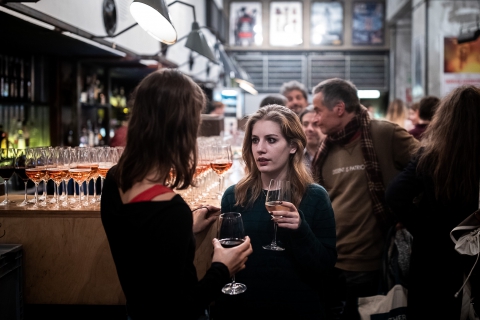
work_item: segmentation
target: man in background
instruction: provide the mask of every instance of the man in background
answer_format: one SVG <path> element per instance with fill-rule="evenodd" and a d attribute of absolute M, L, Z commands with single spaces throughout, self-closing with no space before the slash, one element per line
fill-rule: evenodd
<path fill-rule="evenodd" d="M 357 298 L 377 295 L 385 242 L 385 235 L 394 224 L 394 219 L 385 201 L 385 188 L 394 177 L 407 165 L 418 142 L 405 129 L 394 123 L 384 120 L 370 119 L 367 109 L 360 105 L 355 85 L 349 81 L 335 78 L 320 82 L 313 90 L 313 103 L 316 114 L 315 118 L 322 132 L 326 135 L 312 165 L 316 182 L 325 187 L 330 197 L 334 211 L 337 231 L 337 250 L 338 256 L 333 275 L 328 280 L 332 289 L 330 308 L 335 308 L 344 305 L 341 319 L 359 319 Z"/>
<path fill-rule="evenodd" d="M 297 81 L 293 80 L 294 81 L 287 82 L 283 84 L 280 90 L 280 93 L 287 98 L 287 107 L 293 111 L 298 115 L 304 110 L 306 109 L 309 104 L 308 101 L 308 90 L 304 85 Z"/>
<path fill-rule="evenodd" d="M 306 146 L 304 152 L 304 159 L 306 164 L 309 169 L 311 169 L 311 165 L 315 155 L 319 148 L 325 136 L 321 131 L 319 127 L 317 122 L 314 121 L 315 115 L 315 111 L 311 108 L 307 108 L 299 115 L 300 121 L 302 125 L 304 131 L 306 135 L 307 141 Z"/>
<path fill-rule="evenodd" d="M 413 129 L 408 132 L 413 135 L 417 140 L 421 140 L 422 135 L 431 121 L 434 114 L 440 101 L 439 97 L 433 96 L 427 96 L 420 99 L 418 113 L 419 118 L 418 122 Z"/>

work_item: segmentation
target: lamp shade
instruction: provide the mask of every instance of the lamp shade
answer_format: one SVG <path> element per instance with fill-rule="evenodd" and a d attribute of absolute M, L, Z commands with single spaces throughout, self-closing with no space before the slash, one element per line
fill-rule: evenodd
<path fill-rule="evenodd" d="M 194 51 L 207 58 L 214 63 L 218 65 L 218 63 L 202 32 L 200 30 L 199 24 L 196 22 L 192 22 L 192 29 L 188 36 L 186 42 L 184 46 Z"/>
<path fill-rule="evenodd" d="M 133 17 L 140 26 L 150 35 L 157 40 L 167 44 L 174 44 L 177 40 L 177 33 L 170 20 L 167 7 L 163 0 L 134 0 L 130 7 L 130 11 Z"/>

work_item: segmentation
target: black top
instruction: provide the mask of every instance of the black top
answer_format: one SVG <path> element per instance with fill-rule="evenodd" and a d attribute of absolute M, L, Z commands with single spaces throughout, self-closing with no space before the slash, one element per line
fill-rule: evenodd
<path fill-rule="evenodd" d="M 250 237 L 253 250 L 246 263 L 246 268 L 235 275 L 237 281 L 248 286 L 245 292 L 235 296 L 222 295 L 216 300 L 213 318 L 217 320 L 250 319 L 300 319 L 325 319 L 325 294 L 331 294 L 325 291 L 324 278 L 334 267 L 337 258 L 335 221 L 334 214 L 328 194 L 323 187 L 312 183 L 308 188 L 298 208 L 302 223 L 297 230 L 278 228 L 277 241 L 286 251 L 269 251 L 261 247 L 270 244 L 273 238 L 274 224 L 265 207 L 265 195 L 263 191 L 251 208 L 237 207 L 234 191 L 235 185 L 228 188 L 223 195 L 221 207 L 223 212 L 241 212 L 246 234 Z"/>
<path fill-rule="evenodd" d="M 178 194 L 169 201 L 153 201 L 122 204 L 118 187 L 112 175 L 115 170 L 113 166 L 106 177 L 101 198 L 101 216 L 121 285 L 127 301 L 127 310 L 133 320 L 162 318 L 168 310 L 174 310 L 176 319 L 196 319 L 216 296 L 221 295 L 221 288 L 230 280 L 228 268 L 223 263 L 213 263 L 202 280 L 198 281 L 194 264 L 195 246 L 195 239 L 192 232 L 193 218 L 190 208 Z"/>
<path fill-rule="evenodd" d="M 455 246 L 450 237 L 450 231 L 477 209 L 477 201 L 467 202 L 462 199 L 450 201 L 439 201 L 435 199 L 433 181 L 430 177 L 417 172 L 417 162 L 414 158 L 409 164 L 392 182 L 386 191 L 386 199 L 399 221 L 403 223 L 413 236 L 412 250 L 408 283 L 408 319 L 447 319 L 452 320 L 459 319 L 462 295 L 454 299 L 455 294 L 463 284 L 463 271 L 468 272 L 473 265 L 475 258 L 457 253 Z"/>

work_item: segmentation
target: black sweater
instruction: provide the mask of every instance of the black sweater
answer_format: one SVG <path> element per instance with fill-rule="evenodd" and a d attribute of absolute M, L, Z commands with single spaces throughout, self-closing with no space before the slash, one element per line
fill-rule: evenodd
<path fill-rule="evenodd" d="M 221 294 L 221 288 L 230 280 L 228 268 L 220 263 L 213 263 L 202 280 L 198 281 L 195 267 L 193 263 L 195 252 L 195 240 L 192 230 L 193 218 L 190 208 L 178 194 L 169 201 L 154 201 L 123 204 L 117 186 L 113 177 L 114 167 L 109 172 L 105 180 L 101 198 L 101 216 L 121 285 L 126 298 L 128 314 L 135 320 L 162 318 L 169 314 L 174 314 L 179 319 L 196 319 L 215 297 Z"/>

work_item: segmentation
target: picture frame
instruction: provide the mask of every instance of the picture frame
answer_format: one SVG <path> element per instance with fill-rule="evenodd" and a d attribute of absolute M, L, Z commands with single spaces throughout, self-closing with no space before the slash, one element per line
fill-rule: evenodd
<path fill-rule="evenodd" d="M 301 45 L 303 42 L 303 3 L 300 1 L 272 1 L 270 4 L 270 9 L 269 26 L 270 26 L 269 41 L 270 45 L 275 46 L 282 46 L 289 47 Z"/>
<path fill-rule="evenodd" d="M 229 39 L 230 46 L 243 47 L 261 46 L 263 44 L 262 19 L 262 3 L 259 1 L 251 2 L 253 1 L 232 1 L 230 4 L 230 16 Z"/>
<path fill-rule="evenodd" d="M 357 45 L 383 45 L 385 40 L 385 8 L 384 3 L 378 2 L 371 1 L 367 2 L 353 2 L 352 27 L 352 44 Z"/>
<path fill-rule="evenodd" d="M 333 46 L 342 45 L 344 40 L 344 11 L 343 4 L 338 1 L 333 1 L 329 2 L 313 2 L 311 6 L 311 38 L 310 40 L 312 45 L 316 46 L 321 45 Z"/>

